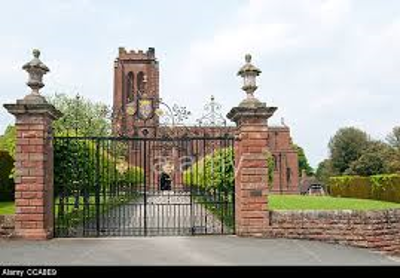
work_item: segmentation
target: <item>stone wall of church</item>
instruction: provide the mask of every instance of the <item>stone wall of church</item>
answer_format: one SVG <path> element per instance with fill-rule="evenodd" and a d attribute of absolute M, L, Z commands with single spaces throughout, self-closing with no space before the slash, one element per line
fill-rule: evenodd
<path fill-rule="evenodd" d="M 275 167 L 273 185 L 271 189 L 271 193 L 297 194 L 299 191 L 299 180 L 298 157 L 296 150 L 292 147 L 292 141 L 289 127 L 269 127 L 269 147 L 273 155 L 275 163 Z"/>

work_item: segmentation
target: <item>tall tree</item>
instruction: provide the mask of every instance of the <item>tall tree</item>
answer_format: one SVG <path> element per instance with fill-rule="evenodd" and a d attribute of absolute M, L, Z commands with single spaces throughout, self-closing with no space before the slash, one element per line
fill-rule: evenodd
<path fill-rule="evenodd" d="M 396 173 L 400 174 L 400 149 L 396 149 L 392 148 L 389 153 L 387 157 L 388 173 Z"/>
<path fill-rule="evenodd" d="M 63 117 L 60 119 L 54 122 L 55 133 L 60 135 L 68 132 L 72 134 L 78 133 L 79 135 L 102 136 L 106 136 L 110 134 L 111 128 L 111 122 L 107 117 L 109 111 L 106 105 L 101 103 L 94 103 L 81 97 L 71 97 L 64 94 L 56 94 L 47 98 L 47 100 L 63 113 Z M 15 154 L 16 131 L 15 126 L 9 125 L 6 129 L 4 135 L 0 135 L 0 149 L 8 152 L 13 158 Z"/>
<path fill-rule="evenodd" d="M 345 172 L 345 174 L 364 176 L 366 176 L 389 173 L 389 159 L 391 151 L 390 146 L 383 142 L 377 141 L 371 141 L 369 145 L 363 152 L 361 156 L 355 161 L 351 163 L 349 168 Z"/>
<path fill-rule="evenodd" d="M 389 170 L 390 173 L 400 173 L 400 126 L 398 126 L 393 128 L 392 132 L 386 137 L 388 144 L 392 147 L 390 152 L 387 158 Z"/>
<path fill-rule="evenodd" d="M 370 141 L 369 137 L 367 133 L 359 129 L 352 127 L 346 127 L 338 130 L 336 133 L 331 139 L 328 146 L 330 151 L 330 158 L 333 170 L 335 172 L 342 174 L 350 168 L 351 163 L 358 160 L 362 155 L 364 151 L 368 148 Z"/>
<path fill-rule="evenodd" d="M 326 159 L 321 162 L 320 162 L 316 171 L 316 176 L 318 180 L 324 183 L 328 183 L 327 182 L 330 177 L 337 175 L 336 174 L 333 169 L 332 165 L 332 161 L 330 159 Z"/>
<path fill-rule="evenodd" d="M 89 100 L 79 96 L 72 97 L 65 94 L 56 94 L 53 96 L 47 97 L 47 100 L 63 113 L 63 117 L 53 123 L 56 134 L 66 134 L 64 133 L 92 136 L 106 136 L 110 134 L 111 128 L 111 122 L 107 117 L 109 110 L 105 104 L 99 103 L 94 103 Z"/>
<path fill-rule="evenodd" d="M 0 201 L 9 201 L 13 199 L 14 185 L 13 179 L 11 177 L 13 171 L 14 165 L 14 160 L 11 156 L 8 151 L 4 151 L 0 150 Z"/>
<path fill-rule="evenodd" d="M 306 156 L 303 148 L 295 144 L 293 144 L 293 145 L 296 150 L 298 155 L 298 160 L 299 174 L 300 176 L 303 171 L 304 170 L 308 177 L 309 176 L 314 174 L 313 169 L 310 165 Z"/>
<path fill-rule="evenodd" d="M 387 137 L 386 139 L 391 146 L 395 148 L 400 150 L 400 126 L 396 126 L 398 127 L 394 127 L 392 131 Z"/>
<path fill-rule="evenodd" d="M 3 136 L 2 134 L 0 137 L 0 150 L 7 151 L 13 158 L 15 155 L 15 149 L 16 135 L 16 131 L 15 126 L 9 125 L 6 129 Z"/>

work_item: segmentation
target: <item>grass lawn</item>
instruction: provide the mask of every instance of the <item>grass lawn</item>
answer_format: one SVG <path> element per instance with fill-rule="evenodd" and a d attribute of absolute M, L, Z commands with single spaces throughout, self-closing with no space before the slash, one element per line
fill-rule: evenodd
<path fill-rule="evenodd" d="M 269 195 L 269 207 L 274 210 L 376 210 L 394 208 L 400 208 L 400 204 L 398 203 L 384 202 L 380 201 L 359 199 L 345 198 L 340 198 L 316 196 L 285 195 Z"/>
<path fill-rule="evenodd" d="M 81 197 L 79 201 L 80 206 L 78 207 L 81 209 L 75 210 L 74 207 L 74 203 L 75 199 L 74 197 L 70 197 L 64 199 L 65 204 L 69 204 L 65 206 L 66 214 L 81 212 L 83 211 L 83 198 Z M 1 202 L 0 200 L 0 215 L 3 214 L 14 214 L 15 212 L 15 206 L 14 202 Z M 122 198 L 125 200 L 121 201 L 116 198 L 111 200 L 110 202 L 106 202 L 102 197 L 101 202 L 101 207 L 104 211 L 105 210 L 123 203 L 129 201 L 127 198 Z M 93 205 L 95 201 L 95 197 L 94 196 L 90 196 L 90 200 L 89 201 L 91 205 L 92 203 L 91 208 L 95 207 Z M 56 215 L 57 215 L 59 207 L 57 204 L 55 211 Z M 60 203 L 58 202 L 60 201 L 56 200 L 56 204 Z"/>
<path fill-rule="evenodd" d="M 375 210 L 395 208 L 400 208 L 400 203 L 395 203 L 370 200 L 346 198 L 323 197 L 313 196 L 285 195 L 269 195 L 269 208 L 275 210 Z M 15 210 L 14 203 L 12 202 L 0 202 L 0 214 L 13 214 Z"/>
<path fill-rule="evenodd" d="M 15 209 L 14 202 L 0 202 L 0 214 L 13 214 L 15 213 Z"/>

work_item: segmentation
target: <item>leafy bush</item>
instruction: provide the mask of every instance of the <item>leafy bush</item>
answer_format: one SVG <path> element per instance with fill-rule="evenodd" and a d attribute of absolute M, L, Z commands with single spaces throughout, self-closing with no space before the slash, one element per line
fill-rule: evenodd
<path fill-rule="evenodd" d="M 7 151 L 0 151 L 0 201 L 12 201 L 14 198 L 14 187 L 15 189 L 14 180 L 11 178 L 12 170 L 14 167 L 14 160 L 11 156 Z"/>
<path fill-rule="evenodd" d="M 193 165 L 183 173 L 183 180 L 186 185 L 194 186 L 207 191 L 219 190 L 227 192 L 233 192 L 234 184 L 234 161 L 233 148 L 224 148 L 214 151 L 213 153 L 206 156 Z"/>
<path fill-rule="evenodd" d="M 299 174 L 301 177 L 301 174 L 304 170 L 307 176 L 310 176 L 314 174 L 314 170 L 313 169 L 309 164 L 308 160 L 305 154 L 305 152 L 303 148 L 295 144 L 293 144 L 293 147 L 296 151 L 298 155 L 298 164 Z"/>
<path fill-rule="evenodd" d="M 16 130 L 15 126 L 9 125 L 6 129 L 3 135 L 0 135 L 0 150 L 5 151 L 7 151 L 13 158 L 15 157 L 16 141 Z"/>
<path fill-rule="evenodd" d="M 135 185 L 143 181 L 144 174 L 143 169 L 136 167 L 132 167 L 121 170 L 118 166 L 123 162 L 118 162 L 108 150 L 106 144 L 92 140 L 85 140 L 75 138 L 71 139 L 56 139 L 54 146 L 54 171 L 55 191 L 57 195 L 62 191 L 66 195 L 79 191 L 89 194 L 94 192 L 99 189 L 103 191 L 115 190 L 115 184 L 131 185 Z M 100 188 L 95 187 L 99 184 Z"/>
<path fill-rule="evenodd" d="M 144 179 L 144 171 L 142 168 L 135 166 L 134 166 L 122 173 L 120 173 L 119 180 L 122 180 L 127 182 L 132 185 L 135 185 L 143 183 Z"/>
<path fill-rule="evenodd" d="M 111 186 L 112 187 L 110 191 L 114 196 L 117 195 L 122 195 L 118 193 L 125 192 L 129 193 L 129 195 L 136 194 L 137 192 L 137 186 L 142 184 L 144 181 L 144 172 L 142 168 L 135 166 L 132 167 L 122 171 L 121 170 L 118 172 L 118 176 L 116 178 L 113 182 Z"/>
<path fill-rule="evenodd" d="M 347 197 L 363 199 L 371 199 L 371 185 L 370 181 L 368 177 L 352 176 L 342 176 L 340 177 L 333 177 L 329 179 L 329 191 L 332 196 L 343 197 Z"/>
<path fill-rule="evenodd" d="M 267 156 L 268 174 L 268 180 L 269 188 L 271 189 L 273 186 L 274 174 L 275 166 L 275 162 L 272 155 L 268 152 Z"/>
<path fill-rule="evenodd" d="M 94 147 L 92 142 L 83 140 L 68 140 L 56 139 L 54 146 L 54 183 L 56 196 L 61 193 L 63 196 L 70 195 L 75 192 L 84 189 L 87 193 L 95 191 L 95 186 L 99 177 L 95 173 L 97 164 Z M 103 159 L 99 158 L 99 162 Z"/>
<path fill-rule="evenodd" d="M 200 160 L 187 170 L 184 173 L 184 183 L 187 185 L 194 186 L 209 191 L 217 189 L 221 191 L 229 192 L 233 192 L 234 188 L 235 171 L 234 152 L 233 148 L 231 147 L 217 150 Z M 273 185 L 274 167 L 275 169 L 274 160 L 272 156 L 269 152 L 266 157 L 268 168 L 267 174 L 270 187 Z"/>
<path fill-rule="evenodd" d="M 379 175 L 371 176 L 370 179 L 372 186 L 372 194 L 374 199 L 400 203 L 400 174 L 392 174 L 390 175 Z"/>
<path fill-rule="evenodd" d="M 400 203 L 400 174 L 392 174 L 390 175 L 377 175 L 368 177 L 350 176 L 334 177 L 329 179 L 329 191 L 332 196 L 348 197 L 366 199 L 382 200 L 383 201 L 396 202 Z"/>

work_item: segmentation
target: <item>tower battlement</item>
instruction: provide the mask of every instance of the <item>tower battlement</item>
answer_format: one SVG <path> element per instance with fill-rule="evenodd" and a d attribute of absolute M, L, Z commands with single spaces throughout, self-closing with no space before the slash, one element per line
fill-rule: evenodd
<path fill-rule="evenodd" d="M 156 60 L 155 54 L 155 50 L 153 47 L 149 47 L 147 51 L 145 52 L 142 50 L 126 50 L 125 47 L 119 47 L 119 54 L 118 59 L 123 60 Z"/>

